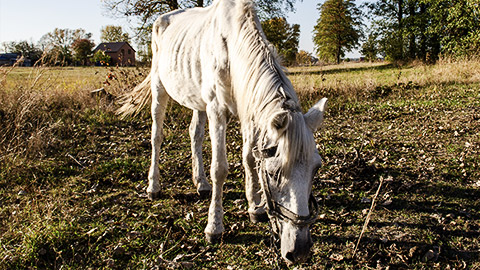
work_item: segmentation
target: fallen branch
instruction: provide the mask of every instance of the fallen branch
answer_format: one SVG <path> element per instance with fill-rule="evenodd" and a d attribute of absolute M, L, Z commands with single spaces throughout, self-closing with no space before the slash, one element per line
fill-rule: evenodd
<path fill-rule="evenodd" d="M 85 168 L 85 166 L 74 157 L 70 154 L 66 154 L 66 156 L 70 157 L 72 159 L 79 165 L 83 168 Z"/>
<path fill-rule="evenodd" d="M 359 237 L 356 244 L 352 257 L 355 257 L 357 250 L 358 247 L 362 237 L 367 227 L 370 220 L 371 214 L 375 206 L 376 200 L 383 183 L 383 178 L 381 175 L 380 180 L 380 182 L 377 190 L 372 200 L 371 205 L 371 206 L 367 215 Z"/>

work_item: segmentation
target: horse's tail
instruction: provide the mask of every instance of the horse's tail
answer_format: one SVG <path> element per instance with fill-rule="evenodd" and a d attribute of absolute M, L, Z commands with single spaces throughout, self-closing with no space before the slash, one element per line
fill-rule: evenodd
<path fill-rule="evenodd" d="M 123 118 L 133 115 L 134 116 L 138 114 L 147 104 L 151 99 L 152 96 L 150 88 L 151 78 L 151 72 L 143 82 L 138 85 L 131 91 L 122 95 L 119 100 L 121 107 L 115 112 Z"/>

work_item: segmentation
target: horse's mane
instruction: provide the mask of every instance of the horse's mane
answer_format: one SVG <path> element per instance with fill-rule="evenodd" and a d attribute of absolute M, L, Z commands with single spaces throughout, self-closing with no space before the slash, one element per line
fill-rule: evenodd
<path fill-rule="evenodd" d="M 311 152 L 311 148 L 315 146 L 313 141 L 307 130 L 300 107 L 298 98 L 291 83 L 287 77 L 273 46 L 269 44 L 262 30 L 252 2 L 248 0 L 242 0 L 238 2 L 234 25 L 240 28 L 234 30 L 236 34 L 233 47 L 233 53 L 230 58 L 230 67 L 233 87 L 237 104 L 237 112 L 243 125 L 253 125 L 254 135 L 258 147 L 264 147 L 268 144 L 275 144 L 278 148 L 277 154 L 282 157 L 282 168 L 285 174 L 289 174 L 295 161 L 308 159 Z M 285 130 L 278 130 L 272 127 L 273 117 L 287 113 L 288 125 Z M 268 141 L 274 139 L 274 142 Z"/>

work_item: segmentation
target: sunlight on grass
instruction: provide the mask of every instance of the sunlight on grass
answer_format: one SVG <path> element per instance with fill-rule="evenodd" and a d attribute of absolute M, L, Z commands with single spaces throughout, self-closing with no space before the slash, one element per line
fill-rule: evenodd
<path fill-rule="evenodd" d="M 296 90 L 300 93 L 321 92 L 327 95 L 332 92 L 348 99 L 358 99 L 383 86 L 404 85 L 412 85 L 420 87 L 445 84 L 468 84 L 480 82 L 480 60 L 471 60 L 455 61 L 441 60 L 435 65 L 427 65 L 420 63 L 413 64 L 402 67 L 397 67 L 392 64 L 383 62 L 375 63 L 350 63 L 339 65 L 319 67 L 293 68 L 289 69 L 290 74 L 290 78 Z"/>

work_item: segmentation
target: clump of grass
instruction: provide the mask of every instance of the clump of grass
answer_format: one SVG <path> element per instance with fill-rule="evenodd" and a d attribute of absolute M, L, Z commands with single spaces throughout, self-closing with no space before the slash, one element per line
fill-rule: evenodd
<path fill-rule="evenodd" d="M 42 68 L 29 69 L 29 74 L 21 75 L 23 79 L 15 79 L 14 83 L 9 82 L 10 78 L 6 78 L 4 84 L 0 86 L 0 116 L 2 124 L 0 128 L 0 160 L 4 161 L 7 157 L 27 157 L 42 156 L 47 148 L 55 144 L 56 137 L 70 132 L 72 121 L 83 109 L 97 105 L 96 101 L 91 99 L 87 89 L 79 89 L 52 87 L 52 81 L 56 79 L 48 74 L 48 69 Z M 21 69 L 20 74 L 24 73 L 26 70 Z M 18 74 L 9 74 L 13 76 Z"/>

